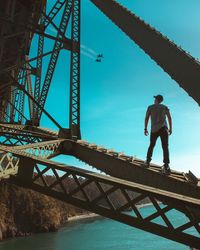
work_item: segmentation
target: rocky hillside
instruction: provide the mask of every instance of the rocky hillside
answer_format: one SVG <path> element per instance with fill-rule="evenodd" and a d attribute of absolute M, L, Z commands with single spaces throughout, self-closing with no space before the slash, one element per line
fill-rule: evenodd
<path fill-rule="evenodd" d="M 0 182 L 0 240 L 10 237 L 20 236 L 27 235 L 38 232 L 42 232 L 55 231 L 62 225 L 66 222 L 69 217 L 79 214 L 85 213 L 85 211 L 54 199 L 30 190 L 18 187 L 14 185 L 8 184 L 5 182 Z"/>

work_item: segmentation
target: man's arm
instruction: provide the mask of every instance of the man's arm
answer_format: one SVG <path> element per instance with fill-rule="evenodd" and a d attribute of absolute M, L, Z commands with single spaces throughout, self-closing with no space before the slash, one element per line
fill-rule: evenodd
<path fill-rule="evenodd" d="M 168 118 L 169 128 L 169 133 L 171 136 L 172 132 L 172 120 L 171 115 L 168 109 L 166 112 L 167 120 Z"/>
<path fill-rule="evenodd" d="M 146 137 L 148 134 L 148 130 L 147 130 L 149 118 L 150 116 L 150 112 L 151 111 L 147 110 L 145 118 L 144 127 L 144 133 Z"/>

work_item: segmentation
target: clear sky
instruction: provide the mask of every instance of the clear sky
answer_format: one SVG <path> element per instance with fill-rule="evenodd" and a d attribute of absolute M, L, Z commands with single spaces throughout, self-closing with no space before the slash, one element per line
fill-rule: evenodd
<path fill-rule="evenodd" d="M 150 137 L 144 137 L 144 118 L 147 107 L 153 103 L 153 95 L 160 94 L 164 95 L 165 103 L 170 109 L 173 120 L 173 133 L 170 137 L 170 148 L 171 168 L 186 172 L 190 170 L 200 177 L 200 109 L 197 103 L 153 61 L 116 26 L 88 0 L 82 0 L 81 54 L 81 126 L 83 139 L 140 158 L 145 159 Z M 200 57 L 200 0 L 118 0 L 124 5 L 162 33 L 191 53 L 196 58 Z M 69 91 L 69 52 L 63 51 L 57 67 L 45 108 L 60 122 L 63 127 L 68 127 Z M 162 164 L 162 152 L 159 140 L 154 151 L 153 162 Z M 95 58 L 97 53 L 103 53 L 104 57 L 102 63 L 96 63 Z M 42 120 L 42 126 L 54 128 L 44 116 Z M 50 27 L 48 32 L 53 34 L 54 30 Z M 83 166 L 78 161 L 76 166 Z"/>

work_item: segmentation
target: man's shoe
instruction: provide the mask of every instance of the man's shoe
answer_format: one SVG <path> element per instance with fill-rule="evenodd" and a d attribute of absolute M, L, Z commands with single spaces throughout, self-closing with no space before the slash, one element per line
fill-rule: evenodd
<path fill-rule="evenodd" d="M 150 167 L 150 162 L 146 160 L 147 161 L 143 161 L 145 162 L 142 164 L 143 167 L 148 168 Z"/>
<path fill-rule="evenodd" d="M 171 170 L 168 164 L 164 164 L 164 166 L 162 168 L 161 172 L 164 174 L 169 175 L 171 172 Z"/>

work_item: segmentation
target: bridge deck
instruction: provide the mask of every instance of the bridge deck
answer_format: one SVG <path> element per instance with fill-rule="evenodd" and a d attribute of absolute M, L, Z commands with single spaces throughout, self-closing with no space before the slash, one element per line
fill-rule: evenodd
<path fill-rule="evenodd" d="M 138 183 L 142 184 L 156 188 L 176 193 L 177 194 L 185 195 L 199 199 L 200 199 L 200 191 L 199 180 L 196 178 L 197 182 L 191 182 L 188 178 L 187 174 L 175 171 L 174 171 L 168 176 L 161 174 L 161 167 L 153 164 L 148 169 L 143 167 L 143 161 L 138 159 L 105 149 L 96 145 L 81 141 L 76 142 L 74 141 L 66 140 L 63 144 L 63 153 L 69 154 L 74 156 L 80 160 L 111 176 Z"/>

